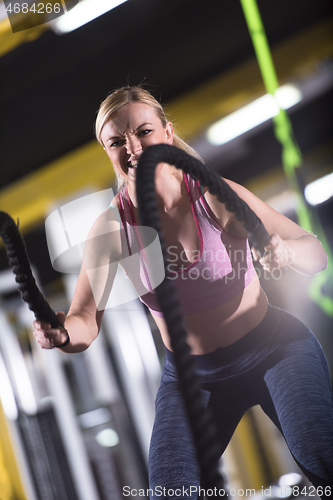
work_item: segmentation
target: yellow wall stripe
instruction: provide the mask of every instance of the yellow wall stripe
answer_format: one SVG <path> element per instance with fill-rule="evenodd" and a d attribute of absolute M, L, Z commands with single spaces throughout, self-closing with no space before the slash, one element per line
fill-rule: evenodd
<path fill-rule="evenodd" d="M 64 199 L 73 193 L 89 188 L 95 191 L 111 186 L 114 182 L 115 178 L 114 170 L 109 159 L 96 141 L 92 141 L 82 147 L 30 174 L 0 191 L 0 210 L 7 212 L 15 219 L 19 218 L 20 228 L 23 232 L 31 229 L 33 225 L 44 222 L 45 217 L 52 205 L 59 199 Z"/>
<path fill-rule="evenodd" d="M 0 499 L 3 500 L 13 500 L 11 499 L 23 500 L 27 499 L 20 476 L 16 459 L 10 436 L 8 430 L 6 418 L 0 400 Z"/>

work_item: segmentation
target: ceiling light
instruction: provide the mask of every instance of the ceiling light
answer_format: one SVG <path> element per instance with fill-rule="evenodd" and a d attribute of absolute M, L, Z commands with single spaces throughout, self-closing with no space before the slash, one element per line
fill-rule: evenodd
<path fill-rule="evenodd" d="M 109 11 L 115 8 L 127 0 L 83 0 L 70 11 L 58 18 L 53 23 L 53 29 L 58 33 L 66 33 L 74 30 L 86 24 Z"/>
<path fill-rule="evenodd" d="M 0 21 L 2 21 L 7 18 L 7 14 L 6 7 L 4 3 L 5 2 L 0 2 Z"/>
<path fill-rule="evenodd" d="M 110 411 L 106 408 L 100 408 L 93 410 L 80 415 L 79 416 L 78 418 L 80 423 L 83 428 L 88 428 L 97 426 L 105 423 L 111 420 L 112 417 Z"/>
<path fill-rule="evenodd" d="M 103 447 L 112 447 L 116 446 L 119 442 L 119 437 L 117 433 L 114 429 L 108 428 L 106 428 L 98 433 L 95 438 L 98 444 Z"/>
<path fill-rule="evenodd" d="M 209 128 L 207 132 L 207 138 L 210 143 L 214 145 L 221 145 L 233 139 L 272 118 L 278 114 L 280 108 L 287 109 L 298 103 L 302 99 L 302 95 L 299 89 L 292 85 L 287 84 L 279 88 L 275 93 L 275 98 L 272 94 L 267 94 L 261 97 L 218 121 Z"/>
<path fill-rule="evenodd" d="M 333 196 L 333 173 L 331 173 L 314 181 L 310 183 L 305 187 L 304 194 L 306 200 L 309 204 L 314 206 L 322 203 L 326 201 Z"/>

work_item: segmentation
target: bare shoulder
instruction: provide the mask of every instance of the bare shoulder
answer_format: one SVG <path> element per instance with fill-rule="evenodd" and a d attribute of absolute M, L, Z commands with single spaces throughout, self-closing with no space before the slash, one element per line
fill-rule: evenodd
<path fill-rule="evenodd" d="M 222 178 L 233 190 L 256 214 L 262 221 L 267 231 L 270 235 L 276 233 L 280 235 L 282 239 L 294 239 L 307 234 L 307 232 L 291 220 L 275 210 L 242 185 L 228 179 Z M 214 213 L 218 211 L 223 214 L 224 213 L 229 214 L 228 223 L 227 227 L 230 228 L 230 232 L 234 231 L 240 234 L 246 234 L 246 233 L 240 222 L 235 218 L 234 214 L 227 212 L 224 204 L 219 203 L 215 196 L 206 194 L 214 207 Z M 218 208 L 218 204 L 223 207 Z"/>
<path fill-rule="evenodd" d="M 97 218 L 94 223 L 89 233 L 89 237 L 93 237 L 107 233 L 111 230 L 119 230 L 119 224 L 120 218 L 118 210 L 118 205 L 119 195 L 117 194 L 111 202 L 109 207 L 104 210 Z"/>
<path fill-rule="evenodd" d="M 85 248 L 91 250 L 98 251 L 97 254 L 100 255 L 104 253 L 112 252 L 112 254 L 121 254 L 120 222 L 119 213 L 115 210 L 108 207 L 97 217 L 90 230 L 86 241 Z M 117 201 L 117 194 L 114 198 L 111 203 L 116 210 L 118 206 Z"/>

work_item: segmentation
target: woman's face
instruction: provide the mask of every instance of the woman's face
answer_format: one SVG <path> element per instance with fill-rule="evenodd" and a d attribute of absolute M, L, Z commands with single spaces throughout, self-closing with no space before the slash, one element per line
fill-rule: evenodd
<path fill-rule="evenodd" d="M 170 122 L 164 127 L 154 108 L 147 104 L 139 103 L 129 103 L 113 114 L 112 118 L 104 126 L 102 130 L 101 137 L 105 150 L 115 169 L 122 177 L 129 181 L 135 181 L 135 171 L 139 158 L 142 153 L 148 146 L 161 143 L 173 144 L 173 128 Z"/>

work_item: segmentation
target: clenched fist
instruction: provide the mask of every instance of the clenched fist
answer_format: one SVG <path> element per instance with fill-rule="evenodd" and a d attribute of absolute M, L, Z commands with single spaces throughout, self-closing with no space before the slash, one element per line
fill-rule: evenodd
<path fill-rule="evenodd" d="M 38 343 L 42 348 L 46 349 L 50 349 L 61 346 L 68 340 L 69 336 L 67 331 L 62 325 L 57 328 L 51 328 L 51 324 L 35 320 L 33 323 L 33 333 Z M 64 312 L 61 311 L 56 314 L 60 324 L 63 325 L 66 317 Z"/>
<path fill-rule="evenodd" d="M 289 247 L 288 243 L 284 240 L 277 234 L 273 234 L 270 238 L 269 243 L 265 247 L 265 255 L 260 258 L 254 248 L 252 248 L 252 253 L 255 260 L 259 260 L 260 264 L 262 265 L 264 270 L 272 273 L 275 269 L 282 269 L 291 265 L 292 265 L 295 259 L 295 254 L 293 250 Z"/>

